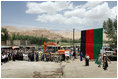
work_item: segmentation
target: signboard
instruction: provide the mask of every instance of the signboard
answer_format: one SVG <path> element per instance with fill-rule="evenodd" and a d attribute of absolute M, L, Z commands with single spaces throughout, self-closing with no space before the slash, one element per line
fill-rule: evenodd
<path fill-rule="evenodd" d="M 69 51 L 65 51 L 65 56 L 70 56 Z"/>

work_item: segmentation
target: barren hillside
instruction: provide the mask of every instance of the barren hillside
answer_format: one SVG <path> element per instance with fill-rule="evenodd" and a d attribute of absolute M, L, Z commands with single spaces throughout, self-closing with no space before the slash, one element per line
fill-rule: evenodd
<path fill-rule="evenodd" d="M 59 34 L 66 38 L 72 39 L 73 37 L 73 32 L 65 31 L 55 31 L 55 33 Z M 75 39 L 80 39 L 81 37 L 81 31 L 76 31 L 75 34 Z M 105 33 L 103 33 L 103 40 L 108 40 L 108 38 L 107 38 Z"/>
<path fill-rule="evenodd" d="M 41 36 L 46 37 L 50 39 L 53 39 L 58 40 L 64 37 L 60 35 L 45 29 L 28 29 L 28 30 L 23 28 L 19 28 L 12 26 L 5 26 L 2 28 L 6 28 L 8 30 L 9 34 L 14 33 L 12 32 L 18 33 L 22 35 L 36 36 L 39 37 Z"/>
<path fill-rule="evenodd" d="M 66 38 L 73 39 L 73 32 L 71 31 L 72 32 L 68 31 L 55 31 L 56 34 L 59 34 Z M 81 35 L 81 31 L 76 31 L 74 37 L 76 39 L 80 39 Z"/>
<path fill-rule="evenodd" d="M 73 32 L 71 31 L 52 31 L 45 29 L 38 29 L 34 28 L 36 29 L 32 28 L 34 29 L 29 28 L 31 29 L 17 27 L 13 26 L 2 26 L 2 27 L 7 29 L 9 33 L 9 34 L 14 33 L 12 32 L 18 33 L 22 35 L 36 36 L 38 37 L 42 36 L 46 37 L 50 39 L 60 40 L 61 38 L 72 39 L 73 37 Z M 75 31 L 75 39 L 77 39 L 81 38 L 81 31 Z M 107 39 L 105 34 L 103 34 L 103 40 L 109 40 Z"/>

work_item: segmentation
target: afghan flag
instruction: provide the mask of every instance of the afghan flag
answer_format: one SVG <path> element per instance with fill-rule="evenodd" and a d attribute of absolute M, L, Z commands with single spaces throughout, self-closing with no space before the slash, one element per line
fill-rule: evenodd
<path fill-rule="evenodd" d="M 88 54 L 91 60 L 92 59 L 98 59 L 100 53 L 100 49 L 102 49 L 103 39 L 103 28 L 98 28 L 100 29 L 95 29 L 85 30 L 81 31 L 81 53 L 82 51 L 84 58 L 86 54 Z"/>

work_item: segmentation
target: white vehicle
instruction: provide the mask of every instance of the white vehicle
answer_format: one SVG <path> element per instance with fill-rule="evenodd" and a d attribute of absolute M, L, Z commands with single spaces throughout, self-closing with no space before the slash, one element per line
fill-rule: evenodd
<path fill-rule="evenodd" d="M 110 60 L 117 60 L 117 55 L 113 54 L 116 52 L 112 51 L 106 51 L 106 55 L 108 56 Z"/>
<path fill-rule="evenodd" d="M 113 56 L 113 51 L 106 51 L 106 55 L 109 56 Z"/>

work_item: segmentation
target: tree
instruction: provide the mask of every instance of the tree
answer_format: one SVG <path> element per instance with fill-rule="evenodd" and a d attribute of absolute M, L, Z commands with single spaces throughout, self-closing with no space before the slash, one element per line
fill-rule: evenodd
<path fill-rule="evenodd" d="M 73 41 L 76 43 L 80 43 L 81 41 L 81 39 L 77 39 Z"/>
<path fill-rule="evenodd" d="M 112 48 L 117 48 L 117 18 L 114 20 L 113 20 L 109 18 L 108 19 L 108 20 L 103 22 L 104 33 L 105 33 L 108 39 L 109 46 Z"/>
<path fill-rule="evenodd" d="M 59 41 L 63 42 L 68 43 L 68 40 L 64 38 L 63 38 Z"/>
<path fill-rule="evenodd" d="M 4 41 L 6 45 L 6 41 L 9 39 L 9 35 L 8 32 L 6 28 L 2 28 L 1 33 L 2 42 L 3 41 Z"/>

